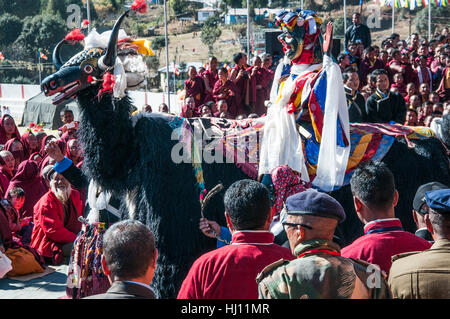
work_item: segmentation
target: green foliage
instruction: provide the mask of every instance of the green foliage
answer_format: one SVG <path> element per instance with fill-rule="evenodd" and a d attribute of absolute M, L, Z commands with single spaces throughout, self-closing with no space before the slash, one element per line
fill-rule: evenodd
<path fill-rule="evenodd" d="M 15 41 L 20 34 L 22 30 L 23 23 L 21 19 L 14 15 L 7 13 L 0 16 L 0 30 L 7 30 L 7 32 L 0 32 L 0 46 L 5 46 L 9 45 Z"/>
<path fill-rule="evenodd" d="M 165 47 L 165 37 L 163 36 L 158 36 L 154 38 L 153 38 L 151 42 L 151 48 L 156 51 L 160 51 L 161 49 Z"/>
<path fill-rule="evenodd" d="M 187 12 L 189 9 L 190 4 L 189 1 L 185 0 L 171 0 L 170 2 L 170 6 L 175 14 L 175 15 L 179 15 Z"/>
<path fill-rule="evenodd" d="M 1 12 L 9 13 L 18 16 L 19 18 L 23 18 L 29 16 L 33 16 L 39 14 L 41 4 L 39 0 L 2 0 L 0 3 Z"/>
<path fill-rule="evenodd" d="M 20 35 L 15 42 L 15 43 L 19 45 L 32 57 L 35 55 L 35 51 L 40 48 L 47 52 L 51 52 L 58 41 L 64 37 L 68 31 L 64 21 L 59 16 L 51 15 L 38 15 L 34 17 L 28 17 L 24 19 L 24 23 L 22 31 Z"/>
<path fill-rule="evenodd" d="M 209 17 L 205 22 L 203 27 L 202 28 L 201 36 L 201 40 L 204 44 L 208 46 L 209 50 L 209 52 L 212 56 L 213 52 L 213 46 L 214 44 L 221 35 L 221 31 L 219 27 L 220 19 L 219 15 L 215 14 L 215 15 Z"/>

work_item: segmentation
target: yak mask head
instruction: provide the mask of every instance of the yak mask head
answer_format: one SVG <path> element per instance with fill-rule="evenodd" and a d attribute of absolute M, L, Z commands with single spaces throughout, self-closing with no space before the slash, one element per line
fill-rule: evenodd
<path fill-rule="evenodd" d="M 71 58 L 67 62 L 63 63 L 60 55 L 60 49 L 67 41 L 63 40 L 56 45 L 52 55 L 53 62 L 58 71 L 44 79 L 41 84 L 41 90 L 48 96 L 52 96 L 59 93 L 53 100 L 53 104 L 59 104 L 68 98 L 76 96 L 78 92 L 90 87 L 99 86 L 101 81 L 96 81 L 96 79 L 102 79 L 103 75 L 109 71 L 113 70 L 116 63 L 118 38 L 121 23 L 130 11 L 125 11 L 116 22 L 111 32 L 108 43 L 106 48 L 96 47 L 86 48 Z"/>
<path fill-rule="evenodd" d="M 320 26 L 322 24 L 322 20 L 318 17 L 314 11 L 308 10 L 300 10 L 298 9 L 292 13 L 286 10 L 281 10 L 275 14 L 275 24 L 284 32 L 277 37 L 283 46 L 283 50 L 286 56 L 295 64 L 314 64 L 322 62 L 323 56 L 322 44 L 323 40 L 321 35 Z"/>

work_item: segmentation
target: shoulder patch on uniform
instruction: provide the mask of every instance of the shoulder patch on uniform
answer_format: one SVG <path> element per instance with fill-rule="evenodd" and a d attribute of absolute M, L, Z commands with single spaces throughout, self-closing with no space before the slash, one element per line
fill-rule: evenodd
<path fill-rule="evenodd" d="M 283 264 L 289 263 L 289 260 L 281 259 L 267 266 L 257 275 L 256 280 L 258 283 L 269 273 L 273 271 L 280 266 L 285 265 Z"/>
<path fill-rule="evenodd" d="M 423 252 L 421 251 L 415 251 L 413 252 L 408 252 L 397 254 L 391 257 L 392 262 L 393 262 L 404 257 L 405 257 L 417 254 Z"/>

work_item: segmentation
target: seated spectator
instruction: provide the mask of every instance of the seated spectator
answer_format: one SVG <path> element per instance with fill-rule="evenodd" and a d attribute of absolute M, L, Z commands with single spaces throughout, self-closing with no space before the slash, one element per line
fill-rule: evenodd
<path fill-rule="evenodd" d="M 8 141 L 4 146 L 4 150 L 8 151 L 12 152 L 11 153 L 14 157 L 15 161 L 15 165 L 14 170 L 18 170 L 17 169 L 20 163 L 29 157 L 29 154 L 25 153 L 24 147 L 20 139 L 14 138 L 9 140 Z"/>
<path fill-rule="evenodd" d="M 42 144 L 43 139 L 48 135 L 45 133 L 46 132 L 42 130 L 42 131 L 37 132 L 35 136 L 36 136 L 38 146 L 39 150 L 39 152 Z"/>
<path fill-rule="evenodd" d="M 23 216 L 22 208 L 23 208 L 26 199 L 26 195 L 23 189 L 17 187 L 10 190 L 7 195 L 7 199 L 11 205 L 15 210 L 18 214 L 20 222 L 20 229 L 14 234 L 18 237 L 20 237 L 20 241 L 24 247 L 29 247 L 31 240 L 32 228 L 33 230 L 32 216 L 26 217 Z"/>
<path fill-rule="evenodd" d="M 405 97 L 407 94 L 406 90 L 406 86 L 405 86 L 402 73 L 396 73 L 393 78 L 394 82 L 395 83 L 391 84 L 391 91 L 393 88 L 397 89 L 397 92 L 403 97 Z"/>
<path fill-rule="evenodd" d="M 416 110 L 412 108 L 408 108 L 407 111 L 406 117 L 406 121 L 404 124 L 404 125 L 409 126 L 417 126 L 418 122 L 418 115 Z"/>
<path fill-rule="evenodd" d="M 405 50 L 401 52 L 401 62 L 402 74 L 404 78 L 404 83 L 406 84 L 413 83 L 417 89 L 418 83 L 419 85 L 417 74 L 416 74 L 410 61 L 410 52 L 406 50 Z"/>
<path fill-rule="evenodd" d="M 421 108 L 419 112 L 418 113 L 418 120 L 419 124 L 424 125 L 425 125 L 425 119 L 430 116 L 432 115 L 433 110 L 433 106 L 432 102 L 428 101 L 427 101 L 423 103 Z"/>
<path fill-rule="evenodd" d="M 345 69 L 350 66 L 350 62 L 348 54 L 344 53 L 340 53 L 337 58 L 337 62 L 341 70 L 341 72 L 344 72 Z"/>
<path fill-rule="evenodd" d="M 382 162 L 375 162 L 369 161 L 365 165 L 361 165 L 355 170 L 350 182 L 356 212 L 358 217 L 364 225 L 364 235 L 342 249 L 342 256 L 349 258 L 357 258 L 379 266 L 381 270 L 388 274 L 391 264 L 391 257 L 396 254 L 413 251 L 421 251 L 429 248 L 431 244 L 425 240 L 403 230 L 402 225 L 399 219 L 395 218 L 395 207 L 398 201 L 398 193 L 395 187 L 394 176 L 387 166 Z"/>
<path fill-rule="evenodd" d="M 34 153 L 39 151 L 40 150 L 38 145 L 36 136 L 30 131 L 26 131 L 21 137 L 21 141 L 24 147 L 25 153 L 29 156 Z"/>
<path fill-rule="evenodd" d="M 393 81 L 394 74 L 399 73 L 403 73 L 403 69 L 401 65 L 402 63 L 401 54 L 400 50 L 394 48 L 391 52 L 390 56 L 391 60 L 388 63 L 386 69 L 388 72 L 388 74 L 390 82 L 394 82 Z"/>
<path fill-rule="evenodd" d="M 411 101 L 410 100 L 412 96 L 416 94 L 416 88 L 415 84 L 411 82 L 406 85 L 406 96 L 404 96 L 405 101 L 407 105 L 410 105 Z"/>
<path fill-rule="evenodd" d="M 379 55 L 379 59 L 383 62 L 385 68 L 388 64 L 389 60 L 389 55 L 387 51 L 385 50 L 381 50 Z"/>
<path fill-rule="evenodd" d="M 389 284 L 394 298 L 409 299 L 450 299 L 449 278 L 450 269 L 448 261 L 450 260 L 450 189 L 446 189 L 430 191 L 425 193 L 426 202 L 429 208 L 429 212 L 425 216 L 426 227 L 431 234 L 435 242 L 431 248 L 421 252 L 405 254 L 401 254 L 393 257 L 393 263 L 390 271 Z"/>
<path fill-rule="evenodd" d="M 232 234 L 232 244 L 216 249 L 201 256 L 195 261 L 183 283 L 178 294 L 178 299 L 256 299 L 258 295 L 258 289 L 255 279 L 258 273 L 263 270 L 265 266 L 282 258 L 289 260 L 293 258 L 291 252 L 286 248 L 273 244 L 274 236 L 269 230 L 272 219 L 270 199 L 268 190 L 264 185 L 252 180 L 241 180 L 232 184 L 226 192 L 224 197 L 225 215 L 228 227 Z"/>
<path fill-rule="evenodd" d="M 12 116 L 8 114 L 4 114 L 0 120 L 0 144 L 2 145 L 6 144 L 7 141 L 13 138 L 16 138 L 20 140 L 21 137 L 18 129 Z"/>
<path fill-rule="evenodd" d="M 231 117 L 231 116 L 226 110 L 225 112 L 221 112 L 219 116 L 219 118 L 226 119 L 230 119 Z"/>
<path fill-rule="evenodd" d="M 214 101 L 210 101 L 205 104 L 210 108 L 212 116 L 214 117 L 218 117 L 219 115 L 219 111 L 217 106 L 215 102 Z"/>
<path fill-rule="evenodd" d="M 11 180 L 6 193 L 7 195 L 13 189 L 19 187 L 25 191 L 26 197 L 21 214 L 21 218 L 28 217 L 33 217 L 33 207 L 47 191 L 42 185 L 39 174 L 39 168 L 36 162 L 30 160 L 26 160 L 19 165 L 17 172 Z"/>
<path fill-rule="evenodd" d="M 350 64 L 349 66 L 359 71 L 359 67 L 361 59 L 358 55 L 358 44 L 354 42 L 349 42 L 347 50 Z"/>
<path fill-rule="evenodd" d="M 349 115 L 349 121 L 352 123 L 358 123 L 365 122 L 367 117 L 365 106 L 365 101 L 363 96 L 358 92 L 359 84 L 359 77 L 357 71 L 349 67 L 343 74 L 344 87 L 346 95 Z"/>
<path fill-rule="evenodd" d="M 149 104 L 145 104 L 142 109 L 142 112 L 151 113 L 152 113 L 152 108 Z"/>
<path fill-rule="evenodd" d="M 441 80 L 438 85 L 437 91 L 443 101 L 447 101 L 450 100 L 450 56 L 448 53 L 447 56 L 445 60 L 445 68 L 443 69 L 441 74 L 442 76 Z"/>
<path fill-rule="evenodd" d="M 83 153 L 81 144 L 78 139 L 71 139 L 67 144 L 65 154 L 69 160 L 70 159 L 75 166 L 80 167 L 80 164 L 82 164 L 83 158 Z"/>
<path fill-rule="evenodd" d="M 366 85 L 363 87 L 362 88 L 360 93 L 361 93 L 366 101 L 371 95 L 375 93 L 376 89 L 376 84 L 375 86 L 376 81 L 376 77 L 375 77 L 372 72 L 371 74 L 367 75 L 367 80 L 366 78 L 367 85 Z"/>
<path fill-rule="evenodd" d="M 159 106 L 159 112 L 164 113 L 169 113 L 168 107 L 167 104 L 163 103 L 162 102 Z"/>
<path fill-rule="evenodd" d="M 45 258 L 47 263 L 55 265 L 61 264 L 64 260 L 69 258 L 73 243 L 81 229 L 81 224 L 77 217 L 82 216 L 82 204 L 78 191 L 72 189 L 68 181 L 61 175 L 52 169 L 48 175 L 50 190 L 35 204 L 33 220 L 34 225 L 32 237 L 31 247 L 37 250 L 39 254 Z"/>
<path fill-rule="evenodd" d="M 181 117 L 188 118 L 196 117 L 197 116 L 196 113 L 195 102 L 194 98 L 190 97 L 187 97 L 184 101 L 183 105 L 182 106 L 182 111 L 180 115 Z"/>
<path fill-rule="evenodd" d="M 421 105 L 422 104 L 421 99 L 418 95 L 413 95 L 410 97 L 410 101 L 409 106 L 417 110 Z"/>
<path fill-rule="evenodd" d="M 206 115 L 211 115 L 211 111 L 208 105 L 203 105 L 201 111 L 201 116 L 204 117 Z"/>
<path fill-rule="evenodd" d="M 432 243 L 434 242 L 430 232 L 428 231 L 427 226 L 425 221 L 425 217 L 429 212 L 429 208 L 427 204 L 426 205 L 425 193 L 431 191 L 443 189 L 447 189 L 448 187 L 442 183 L 436 182 L 431 182 L 420 186 L 417 190 L 413 200 L 413 204 L 412 215 L 417 228 L 415 235 L 424 239 Z"/>
<path fill-rule="evenodd" d="M 214 100 L 213 99 L 213 90 L 215 83 L 219 80 L 218 75 L 218 71 L 217 67 L 218 65 L 218 61 L 216 57 L 212 56 L 210 57 L 209 58 L 208 65 L 208 69 L 202 73 L 201 74 L 203 78 L 205 85 L 205 97 L 204 101 L 206 102 Z"/>
<path fill-rule="evenodd" d="M 429 101 L 433 104 L 439 103 L 440 101 L 440 100 L 439 96 L 437 92 L 431 91 L 433 92 L 430 92 L 428 100 Z"/>
<path fill-rule="evenodd" d="M 337 225 L 345 219 L 345 213 L 341 205 L 335 199 L 328 195 L 312 189 L 308 189 L 287 198 L 282 214 L 282 223 L 286 232 L 292 252 L 297 258 L 291 261 L 280 260 L 266 267 L 257 277 L 260 299 L 339 299 L 343 298 L 374 299 L 391 297 L 385 278 L 379 272 L 376 280 L 379 285 L 370 285 L 371 280 L 369 278 L 373 272 L 374 267 L 360 260 L 341 257 L 340 248 L 332 239 Z"/>
<path fill-rule="evenodd" d="M 378 69 L 372 73 L 376 78 L 376 92 L 367 99 L 366 103 L 367 121 L 373 123 L 388 123 L 392 121 L 403 124 L 406 118 L 406 108 L 404 99 L 399 93 L 389 92 L 389 80 L 387 72 L 383 69 Z"/>
<path fill-rule="evenodd" d="M 148 227 L 136 220 L 125 220 L 113 224 L 105 233 L 103 239 L 103 253 L 101 261 L 102 270 L 107 275 L 111 285 L 105 294 L 92 295 L 84 299 L 156 299 L 155 295 L 150 286 L 157 264 L 158 252 L 156 248 L 155 239 L 153 234 Z"/>
<path fill-rule="evenodd" d="M 1 150 L 3 151 L 0 151 L 0 177 L 2 181 L 3 194 L 4 193 L 5 193 L 10 181 L 13 177 L 15 174 L 15 161 L 16 161 L 13 155 L 10 151 L 5 150 Z"/>

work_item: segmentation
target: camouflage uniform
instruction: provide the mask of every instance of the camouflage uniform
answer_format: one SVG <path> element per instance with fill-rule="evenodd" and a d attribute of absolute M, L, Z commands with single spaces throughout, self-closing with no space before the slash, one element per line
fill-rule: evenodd
<path fill-rule="evenodd" d="M 374 268 L 364 261 L 346 258 L 337 255 L 340 251 L 339 246 L 331 241 L 316 239 L 299 244 L 294 251 L 294 255 L 298 256 L 306 252 L 304 256 L 291 261 L 281 260 L 269 265 L 258 275 L 257 279 L 260 299 L 276 299 L 323 298 L 327 299 L 338 298 L 376 299 L 391 298 L 391 294 L 384 277 L 381 272 L 375 273 Z M 367 283 L 375 285 L 377 274 L 379 274 L 378 278 L 379 288 L 369 288 Z M 310 250 L 325 250 L 329 252 L 319 252 Z"/>

